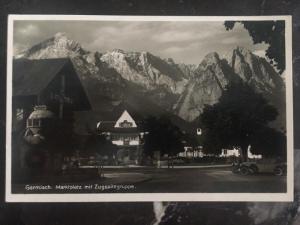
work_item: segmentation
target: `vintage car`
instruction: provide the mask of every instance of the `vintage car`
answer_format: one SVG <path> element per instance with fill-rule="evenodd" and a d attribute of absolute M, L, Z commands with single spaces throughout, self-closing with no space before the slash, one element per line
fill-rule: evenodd
<path fill-rule="evenodd" d="M 262 159 L 264 160 L 252 161 L 242 162 L 237 164 L 233 164 L 232 170 L 234 173 L 238 173 L 242 175 L 246 175 L 260 173 L 273 173 L 274 175 L 281 176 L 286 174 L 286 163 L 281 161 L 282 160 L 274 159 Z"/>

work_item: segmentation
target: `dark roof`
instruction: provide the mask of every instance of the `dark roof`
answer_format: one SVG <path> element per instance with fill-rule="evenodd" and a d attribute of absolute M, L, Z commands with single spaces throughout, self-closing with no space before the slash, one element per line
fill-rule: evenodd
<path fill-rule="evenodd" d="M 131 133 L 142 132 L 142 127 L 139 122 L 135 122 L 137 123 L 137 127 L 121 128 L 115 128 L 114 126 L 116 122 L 117 121 L 102 121 L 97 129 L 98 129 L 99 132 L 103 132 L 120 133 Z"/>
<path fill-rule="evenodd" d="M 41 59 L 37 60 L 19 59 L 15 59 L 13 62 L 13 96 L 24 96 L 35 95 L 39 94 L 42 90 L 46 88 L 47 86 L 59 72 L 66 64 L 72 62 L 67 58 L 62 58 L 60 59 Z"/>
<path fill-rule="evenodd" d="M 99 123 L 101 124 L 97 124 L 98 127 L 96 128 L 100 131 L 105 132 L 107 131 L 108 132 L 113 130 L 114 128 L 115 122 L 113 121 L 100 121 Z"/>

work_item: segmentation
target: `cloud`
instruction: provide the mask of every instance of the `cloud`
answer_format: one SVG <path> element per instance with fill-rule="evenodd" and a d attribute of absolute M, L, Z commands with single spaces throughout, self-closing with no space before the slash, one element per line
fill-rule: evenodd
<path fill-rule="evenodd" d="M 37 26 L 32 24 L 28 24 L 28 25 L 21 27 L 18 29 L 16 29 L 16 35 L 22 35 L 29 36 L 38 35 L 40 31 L 38 27 Z"/>
<path fill-rule="evenodd" d="M 225 44 L 233 44 L 238 42 L 238 38 L 234 36 L 230 36 L 230 37 L 225 38 L 219 41 L 222 43 Z"/>
<path fill-rule="evenodd" d="M 163 58 L 172 58 L 178 62 L 199 64 L 205 55 L 211 52 L 215 51 L 220 53 L 220 55 L 230 51 L 238 45 L 248 48 L 253 51 L 264 51 L 266 46 L 253 45 L 252 40 L 247 31 L 240 25 L 236 25 L 233 30 L 227 31 L 222 22 L 187 22 L 183 21 L 179 22 L 132 21 L 16 21 L 14 28 L 14 38 L 15 50 L 17 51 L 26 46 L 31 46 L 51 37 L 58 32 L 65 32 L 69 38 L 77 41 L 85 48 L 90 51 L 94 51 L 105 52 L 117 48 L 129 51 L 148 51 Z"/>
<path fill-rule="evenodd" d="M 266 51 L 264 50 L 256 50 L 252 52 L 254 53 L 254 54 L 261 57 L 265 58 L 266 56 L 265 55 Z"/>
<path fill-rule="evenodd" d="M 208 26 L 207 22 L 198 23 L 194 22 L 188 22 L 190 23 L 184 22 L 186 23 L 177 23 L 179 24 L 170 23 L 167 25 L 162 26 L 159 32 L 155 33 L 152 37 L 153 40 L 158 42 L 161 43 L 184 42 L 188 42 L 199 41 L 203 40 L 207 38 L 214 37 L 218 34 L 222 33 L 222 30 L 216 28 L 220 28 L 221 23 L 211 22 Z"/>
<path fill-rule="evenodd" d="M 177 53 L 182 51 L 184 49 L 176 46 L 173 47 L 170 47 L 163 50 L 163 52 L 172 54 L 173 53 Z"/>
<path fill-rule="evenodd" d="M 153 40 L 161 43 L 174 42 L 184 42 L 193 41 L 198 39 L 199 40 L 205 38 L 206 35 L 201 34 L 191 31 L 185 31 L 183 32 L 177 31 L 171 30 L 173 31 L 167 31 L 157 34 L 152 37 Z"/>

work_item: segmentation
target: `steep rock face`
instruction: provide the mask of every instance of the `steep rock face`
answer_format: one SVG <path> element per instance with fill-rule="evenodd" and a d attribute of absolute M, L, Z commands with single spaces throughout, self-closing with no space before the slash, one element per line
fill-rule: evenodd
<path fill-rule="evenodd" d="M 232 70 L 225 61 L 220 59 L 217 53 L 209 53 L 199 65 L 195 72 L 194 78 L 192 78 L 187 86 L 185 91 L 175 106 L 175 110 L 180 117 L 186 120 L 191 121 L 195 120 L 201 113 L 206 105 L 211 105 L 217 102 L 223 91 L 230 82 L 237 82 L 240 80 L 236 74 L 234 74 Z"/>
<path fill-rule="evenodd" d="M 241 47 L 237 47 L 222 60 L 217 53 L 211 53 L 207 55 L 194 72 L 194 77 L 189 82 L 185 90 L 174 107 L 176 113 L 185 120 L 192 121 L 200 115 L 205 105 L 211 105 L 216 103 L 221 95 L 225 87 L 232 82 L 246 82 L 266 98 L 277 108 L 279 115 L 273 126 L 279 128 L 285 128 L 285 85 L 283 79 L 265 59 L 255 55 L 250 51 Z"/>
<path fill-rule="evenodd" d="M 124 97 L 124 93 L 126 90 L 126 84 L 121 76 L 113 69 L 109 68 L 107 64 L 99 60 L 99 53 L 95 52 L 97 53 L 83 55 L 74 57 L 71 59 L 75 68 L 80 76 L 82 82 L 87 92 L 91 102 L 94 110 L 102 109 L 110 105 L 111 103 Z"/>
<path fill-rule="evenodd" d="M 194 77 L 196 68 L 197 68 L 197 65 L 192 64 L 188 64 L 180 63 L 179 64 L 175 63 L 173 59 L 172 58 L 168 58 L 163 60 L 168 63 L 171 67 L 175 68 L 180 71 L 181 71 L 184 78 L 188 80 Z"/>
<path fill-rule="evenodd" d="M 238 47 L 231 52 L 231 53 L 227 55 L 227 60 L 229 65 L 233 68 L 234 72 L 240 76 L 243 81 L 251 85 L 258 91 L 264 93 L 269 93 L 271 94 L 277 91 L 284 89 L 284 83 L 282 79 L 270 64 L 265 59 L 255 55 L 250 51 L 242 47 Z"/>
<path fill-rule="evenodd" d="M 172 63 L 166 61 L 148 52 L 127 52 L 117 49 L 102 55 L 99 59 L 109 67 L 117 72 L 125 80 L 130 83 L 140 87 L 137 91 L 141 95 L 150 100 L 159 106 L 164 108 L 169 111 L 170 111 L 182 92 L 184 91 L 188 80 L 182 70 L 171 59 Z"/>
<path fill-rule="evenodd" d="M 240 78 L 254 88 L 257 92 L 261 93 L 264 97 L 270 101 L 270 103 L 276 107 L 279 113 L 279 115 L 276 120 L 271 125 L 284 130 L 286 126 L 285 122 L 286 120 L 286 115 L 285 110 L 286 106 L 285 99 L 285 84 L 283 79 L 275 70 L 265 59 L 258 56 L 254 54 L 250 51 L 242 47 L 238 47 L 231 52 L 231 53 L 227 55 L 226 59 L 236 74 L 238 74 Z"/>
<path fill-rule="evenodd" d="M 111 67 L 115 69 L 123 78 L 131 82 L 136 83 L 143 86 L 149 90 L 153 90 L 159 87 L 165 87 L 169 92 L 177 94 L 182 92 L 186 82 L 184 75 L 181 70 L 171 66 L 163 60 L 147 52 L 125 52 L 121 50 L 114 50 L 106 53 L 101 56 L 101 60 L 107 63 Z"/>
<path fill-rule="evenodd" d="M 197 65 L 192 64 L 188 64 L 180 63 L 181 64 L 177 64 L 177 65 L 184 74 L 186 79 L 191 79 L 195 76 L 195 72 L 197 68 Z"/>

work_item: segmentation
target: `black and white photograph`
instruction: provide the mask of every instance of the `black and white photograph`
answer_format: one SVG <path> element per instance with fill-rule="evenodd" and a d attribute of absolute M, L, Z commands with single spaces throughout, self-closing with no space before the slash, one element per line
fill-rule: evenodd
<path fill-rule="evenodd" d="M 111 201 L 293 201 L 293 120 L 291 16 L 221 17 L 98 16 L 10 15 L 8 27 L 7 74 L 6 180 L 6 200 L 23 202 Z"/>

